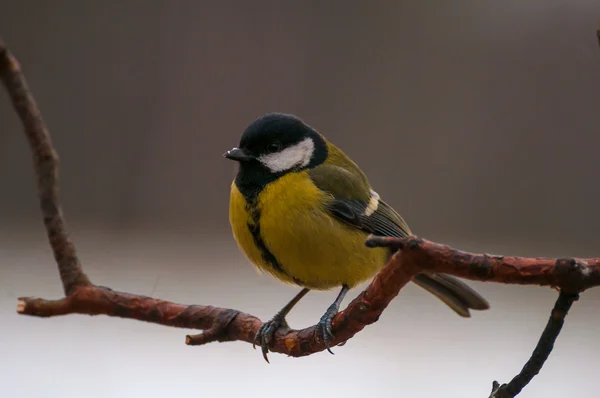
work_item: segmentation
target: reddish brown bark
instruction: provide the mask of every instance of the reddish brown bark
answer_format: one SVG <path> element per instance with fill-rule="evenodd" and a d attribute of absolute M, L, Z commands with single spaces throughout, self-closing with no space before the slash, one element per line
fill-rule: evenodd
<path fill-rule="evenodd" d="M 108 288 L 90 284 L 78 286 L 65 298 L 58 300 L 48 300 L 37 298 L 19 298 L 18 313 L 42 317 L 48 317 L 76 313 L 94 315 L 104 315 L 135 319 L 175 327 L 205 330 L 201 335 L 186 336 L 186 344 L 191 345 L 199 345 L 214 341 L 232 341 L 237 340 L 252 343 L 255 335 L 262 323 L 257 317 L 235 310 L 201 305 L 184 305 L 165 301 L 149 297 L 114 291 Z M 333 321 L 334 345 L 349 339 L 367 325 L 375 322 L 383 311 L 404 285 L 408 283 L 417 272 L 417 268 L 394 263 L 388 265 L 374 280 L 369 287 L 350 303 L 346 309 L 338 314 Z M 325 349 L 324 343 L 316 338 L 316 327 L 312 326 L 301 330 L 279 329 L 269 350 L 297 357 L 308 355 Z"/>
<path fill-rule="evenodd" d="M 416 265 L 425 271 L 451 274 L 462 278 L 481 281 L 490 281 L 507 284 L 537 285 L 554 287 L 566 292 L 577 294 L 591 287 L 600 285 L 600 258 L 547 258 L 539 257 L 533 258 L 505 256 L 482 254 L 475 254 L 454 249 L 448 246 L 417 238 L 400 239 L 384 237 L 373 237 L 368 241 L 368 246 L 385 246 L 400 249 L 404 249 L 402 253 L 402 260 Z"/>
<path fill-rule="evenodd" d="M 11 98 L 13 105 L 23 124 L 26 136 L 33 154 L 34 169 L 36 174 L 39 200 L 48 237 L 55 259 L 57 263 L 65 294 L 69 294 L 74 287 L 91 283 L 83 272 L 73 244 L 66 231 L 64 220 L 59 202 L 58 156 L 52 145 L 51 139 L 35 100 L 31 94 L 27 83 L 23 75 L 18 61 L 8 50 L 0 37 L 0 78 L 4 84 Z"/>
<path fill-rule="evenodd" d="M 364 291 L 333 319 L 334 344 L 338 344 L 351 338 L 366 326 L 377 321 L 382 312 L 403 287 L 417 274 L 423 270 L 448 273 L 473 280 L 534 285 L 549 285 L 571 294 L 576 294 L 590 287 L 600 284 L 600 259 L 585 259 L 571 260 L 492 256 L 464 252 L 442 245 L 414 237 L 401 239 L 373 237 L 369 241 L 369 245 L 402 248 Z M 93 315 L 100 314 L 134 319 L 176 327 L 206 330 L 203 334 L 186 337 L 186 344 L 199 345 L 214 341 L 229 341 L 238 340 L 252 343 L 255 335 L 262 323 L 257 317 L 235 310 L 210 306 L 177 304 L 149 297 L 114 291 L 110 289 L 89 284 L 75 287 L 70 295 L 60 300 L 52 301 L 36 298 L 21 298 L 19 304 L 19 313 L 43 317 L 77 313 Z M 312 326 L 301 330 L 279 329 L 269 350 L 293 356 L 305 356 L 325 349 L 323 343 L 317 338 L 316 327 Z"/>

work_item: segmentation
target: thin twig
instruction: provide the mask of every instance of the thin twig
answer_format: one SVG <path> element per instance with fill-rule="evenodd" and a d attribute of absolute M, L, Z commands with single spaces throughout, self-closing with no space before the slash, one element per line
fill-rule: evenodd
<path fill-rule="evenodd" d="M 25 132 L 33 153 L 34 166 L 37 180 L 39 200 L 47 235 L 57 263 L 65 294 L 69 294 L 78 286 L 91 284 L 88 278 L 83 272 L 73 244 L 66 230 L 61 208 L 59 204 L 58 156 L 52 145 L 51 139 L 35 100 L 31 94 L 27 83 L 17 60 L 8 50 L 4 42 L 0 38 L 0 77 L 11 97 L 12 103 L 24 126 Z"/>
<path fill-rule="evenodd" d="M 553 349 L 556 340 L 562 328 L 566 316 L 572 305 L 580 297 L 576 294 L 569 294 L 561 292 L 554 306 L 547 324 L 530 358 L 524 366 L 519 374 L 512 379 L 508 384 L 499 385 L 496 381 L 493 384 L 493 389 L 490 398 L 512 398 L 519 394 L 524 387 L 539 373 L 543 365 L 548 358 Z"/>

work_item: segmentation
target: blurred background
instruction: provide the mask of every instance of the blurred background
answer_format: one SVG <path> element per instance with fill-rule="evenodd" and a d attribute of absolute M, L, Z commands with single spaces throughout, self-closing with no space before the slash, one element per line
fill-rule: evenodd
<path fill-rule="evenodd" d="M 94 282 L 116 289 L 181 302 L 233 307 L 268 320 L 298 290 L 256 273 L 234 244 L 228 225 L 228 194 L 236 167 L 221 155 L 236 144 L 246 125 L 265 112 L 295 113 L 326 135 L 359 164 L 383 198 L 401 212 L 416 234 L 466 250 L 526 256 L 600 256 L 600 218 L 598 177 L 600 57 L 595 31 L 600 21 L 600 0 L 475 1 L 319 2 L 88 1 L 62 0 L 52 2 L 4 0 L 0 8 L 0 33 L 22 65 L 61 158 L 61 198 L 69 228 L 87 272 Z M 0 397 L 122 397 L 213 396 L 363 397 L 369 394 L 421 397 L 487 397 L 494 379 L 505 383 L 520 370 L 536 344 L 557 295 L 552 289 L 471 283 L 491 301 L 491 310 L 463 320 L 414 284 L 405 288 L 377 322 L 331 354 L 325 352 L 298 359 L 272 354 L 269 366 L 249 344 L 237 342 L 196 347 L 184 346 L 186 331 L 123 319 L 74 315 L 46 320 L 16 315 L 17 296 L 61 297 L 62 289 L 40 219 L 30 153 L 17 118 L 4 92 L 0 96 L 0 282 Z M 598 303 L 600 291 L 589 291 L 574 306 L 548 363 L 521 397 L 595 396 L 600 360 Z M 338 292 L 310 293 L 288 317 L 296 329 L 314 324 Z M 359 292 L 358 288 L 345 299 L 345 305 Z"/>

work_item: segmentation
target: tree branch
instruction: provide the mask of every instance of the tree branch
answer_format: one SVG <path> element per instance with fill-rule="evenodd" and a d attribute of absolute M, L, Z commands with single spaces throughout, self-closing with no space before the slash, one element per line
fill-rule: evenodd
<path fill-rule="evenodd" d="M 562 328 L 566 316 L 574 301 L 578 300 L 578 295 L 561 292 L 552 311 L 548 322 L 531 357 L 522 369 L 520 373 L 516 376 L 507 384 L 499 385 L 498 381 L 493 382 L 492 392 L 489 398 L 512 398 L 519 394 L 524 387 L 539 373 L 543 365 L 548 358 L 554 346 L 554 344 Z"/>
<path fill-rule="evenodd" d="M 45 125 L 40 112 L 23 75 L 18 61 L 8 50 L 0 37 L 0 77 L 10 96 L 14 107 L 24 126 L 26 135 L 33 153 L 34 167 L 37 178 L 38 192 L 40 204 L 48 238 L 58 265 L 59 271 L 65 294 L 69 294 L 78 286 L 90 285 L 90 281 L 83 272 L 76 254 L 75 248 L 66 231 L 58 196 L 59 187 L 58 174 L 58 156 L 52 145 L 49 133 Z"/>
<path fill-rule="evenodd" d="M 475 254 L 454 249 L 448 246 L 414 237 L 400 239 L 387 237 L 371 237 L 366 243 L 371 247 L 388 247 L 401 250 L 404 261 L 417 265 L 423 271 L 451 274 L 466 279 L 481 281 L 489 281 L 508 284 L 549 286 L 569 293 L 578 294 L 591 287 L 600 285 L 600 258 L 536 258 L 516 257 L 482 254 Z"/>
<path fill-rule="evenodd" d="M 83 271 L 73 245 L 66 231 L 58 197 L 58 159 L 47 130 L 17 61 L 0 39 L 0 77 L 24 126 L 33 157 L 41 209 L 50 244 L 54 253 L 66 297 L 58 300 L 24 297 L 19 299 L 17 309 L 20 314 L 42 317 L 72 314 L 105 315 L 140 320 L 169 326 L 203 330 L 202 334 L 185 337 L 187 345 L 200 345 L 215 341 L 244 341 L 252 344 L 256 333 L 262 324 L 258 318 L 236 310 L 202 305 L 184 305 L 139 295 L 114 291 L 108 288 L 92 284 Z M 399 250 L 364 291 L 333 319 L 332 329 L 334 336 L 333 345 L 341 344 L 370 324 L 375 323 L 389 303 L 412 278 L 422 272 L 441 272 L 472 280 L 514 284 L 550 286 L 562 290 L 545 332 L 530 360 L 519 375 L 506 385 L 494 384 L 493 396 L 502 398 L 516 394 L 538 373 L 549 354 L 570 306 L 580 292 L 600 284 L 600 259 L 563 259 L 510 257 L 468 253 L 412 236 L 405 238 L 372 237 L 366 242 L 370 247 L 383 246 Z M 319 352 L 326 348 L 316 332 L 316 325 L 300 330 L 278 328 L 269 350 L 297 357 Z"/>

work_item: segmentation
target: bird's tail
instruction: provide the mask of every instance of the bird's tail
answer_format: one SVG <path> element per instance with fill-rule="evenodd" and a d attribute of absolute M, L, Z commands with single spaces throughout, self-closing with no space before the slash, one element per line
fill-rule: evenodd
<path fill-rule="evenodd" d="M 437 297 L 462 317 L 470 317 L 469 309 L 478 310 L 485 310 L 489 308 L 489 303 L 480 295 L 465 283 L 455 277 L 445 274 L 418 274 L 412 281 Z"/>

